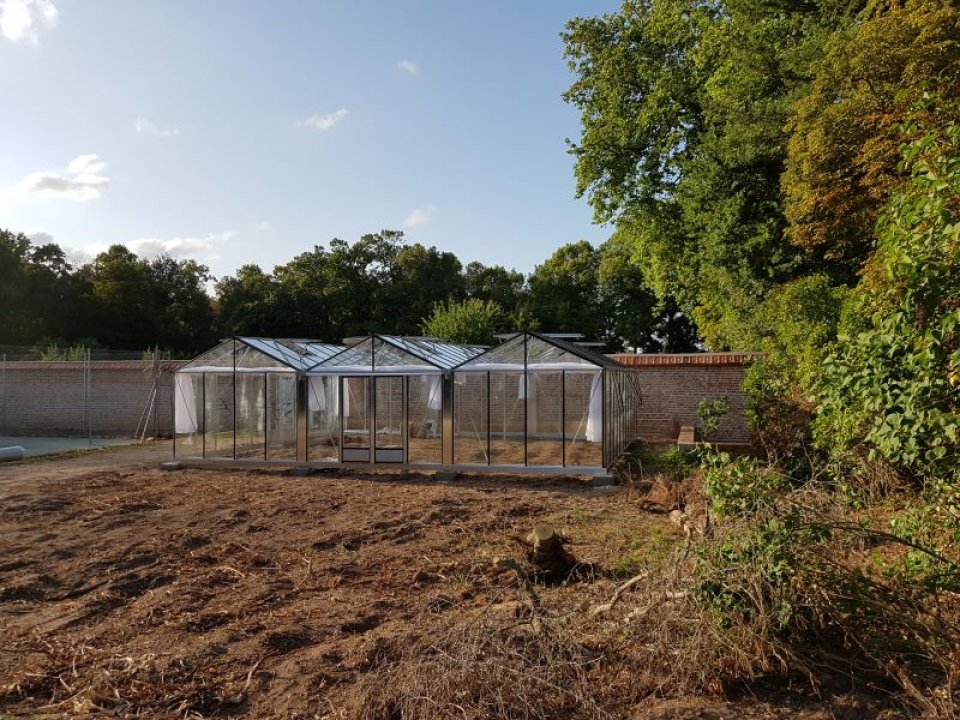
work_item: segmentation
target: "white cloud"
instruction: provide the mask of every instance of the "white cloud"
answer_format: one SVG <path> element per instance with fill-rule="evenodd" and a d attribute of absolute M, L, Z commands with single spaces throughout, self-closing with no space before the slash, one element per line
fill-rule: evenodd
<path fill-rule="evenodd" d="M 168 255 L 188 259 L 219 259 L 218 249 L 223 245 L 229 242 L 236 234 L 232 230 L 218 233 L 211 233 L 205 236 L 195 236 L 177 237 L 164 239 L 158 238 L 139 238 L 125 244 L 127 248 L 141 257 L 155 257 L 161 255 Z"/>
<path fill-rule="evenodd" d="M 438 213 L 438 209 L 434 204 L 430 204 L 423 208 L 417 208 L 411 211 L 404 220 L 403 225 L 408 228 L 412 228 L 426 224 Z"/>
<path fill-rule="evenodd" d="M 181 131 L 175 127 L 165 128 L 148 119 L 138 118 L 135 123 L 135 128 L 138 133 L 154 135 L 160 137 L 176 137 L 181 135 Z"/>
<path fill-rule="evenodd" d="M 397 67 L 402 71 L 408 74 L 413 75 L 417 75 L 419 70 L 417 63 L 412 60 L 404 59 L 397 62 Z"/>
<path fill-rule="evenodd" d="M 44 171 L 32 173 L 14 185 L 0 190 L 0 199 L 8 199 L 33 195 L 45 198 L 64 199 L 82 202 L 97 199 L 101 196 L 101 192 L 109 185 L 109 178 L 102 174 L 106 164 L 95 154 L 86 154 L 74 158 L 67 166 L 66 171 Z"/>
<path fill-rule="evenodd" d="M 38 43 L 37 27 L 42 26 L 51 27 L 56 24 L 59 14 L 57 8 L 51 0 L 0 0 L 0 33 L 9 40 L 14 41 L 26 40 L 33 43 Z"/>
<path fill-rule="evenodd" d="M 296 121 L 295 125 L 299 127 L 307 127 L 322 131 L 330 130 L 349 114 L 349 110 L 341 108 L 330 114 L 315 114 L 303 120 Z"/>

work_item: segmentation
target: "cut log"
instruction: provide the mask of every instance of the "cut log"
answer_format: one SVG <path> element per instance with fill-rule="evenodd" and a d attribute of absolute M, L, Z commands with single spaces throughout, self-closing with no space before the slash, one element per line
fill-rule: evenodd
<path fill-rule="evenodd" d="M 527 560 L 536 568 L 538 577 L 550 581 L 561 581 L 567 578 L 577 563 L 576 559 L 564 547 L 568 539 L 555 531 L 551 526 L 541 523 L 537 523 L 526 539 L 530 546 L 527 552 Z"/>

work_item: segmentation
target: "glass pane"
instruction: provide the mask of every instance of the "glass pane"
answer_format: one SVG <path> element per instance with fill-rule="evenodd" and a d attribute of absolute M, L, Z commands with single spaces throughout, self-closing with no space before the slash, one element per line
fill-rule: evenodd
<path fill-rule="evenodd" d="M 526 393 L 527 411 L 527 465 L 561 466 L 563 462 L 563 449 L 561 425 L 563 395 L 562 390 L 562 373 L 557 371 L 528 372 Z"/>
<path fill-rule="evenodd" d="M 529 337 L 527 344 L 527 369 L 536 369 L 531 367 L 540 364 L 549 365 L 554 364 L 594 366 L 594 364 L 583 358 L 537 337 Z"/>
<path fill-rule="evenodd" d="M 265 375 L 257 374 L 236 374 L 236 395 L 237 401 L 236 424 L 237 428 L 236 437 L 236 457 L 263 459 L 265 450 Z"/>
<path fill-rule="evenodd" d="M 234 340 L 228 340 L 211 349 L 192 360 L 180 369 L 201 368 L 233 368 L 233 350 Z"/>
<path fill-rule="evenodd" d="M 370 443 L 369 400 L 368 390 L 370 377 L 344 377 L 343 382 L 343 421 L 344 425 L 343 436 L 344 447 L 359 448 L 370 448 Z"/>
<path fill-rule="evenodd" d="M 454 446 L 455 464 L 488 464 L 487 445 L 487 406 L 488 402 L 487 387 L 488 374 L 484 372 L 467 372 L 454 374 Z"/>
<path fill-rule="evenodd" d="M 374 344 L 373 361 L 373 367 L 378 371 L 388 371 L 392 368 L 396 370 L 404 368 L 416 368 L 429 369 L 431 364 L 412 354 L 378 338 Z"/>
<path fill-rule="evenodd" d="M 513 372 L 490 372 L 491 387 L 490 394 L 491 463 L 496 464 L 524 465 L 524 400 L 525 388 L 522 382 L 523 373 Z"/>
<path fill-rule="evenodd" d="M 308 436 L 309 442 L 308 457 L 309 461 L 340 461 L 339 377 L 335 376 L 313 376 L 308 378 Z"/>
<path fill-rule="evenodd" d="M 320 363 L 320 367 L 355 367 L 368 368 L 372 367 L 373 357 L 373 338 L 367 338 L 362 341 Z"/>
<path fill-rule="evenodd" d="M 285 364 L 261 352 L 242 343 L 238 342 L 236 356 L 236 366 L 238 370 L 252 371 L 275 370 L 280 370 L 289 369 Z"/>
<path fill-rule="evenodd" d="M 202 401 L 203 391 L 203 373 L 177 373 L 174 382 L 174 421 L 176 437 L 175 442 L 175 455 L 181 458 L 202 458 L 202 449 L 203 439 L 202 435 L 203 411 Z"/>
<path fill-rule="evenodd" d="M 375 377 L 374 381 L 376 389 L 375 405 L 376 411 L 376 448 L 403 448 L 403 379 L 399 377 Z"/>
<path fill-rule="evenodd" d="M 565 401 L 564 434 L 566 446 L 566 465 L 573 466 L 602 467 L 602 413 L 601 372 L 584 372 L 566 371 L 565 376 Z"/>
<path fill-rule="evenodd" d="M 520 334 L 491 349 L 464 364 L 464 368 L 476 365 L 499 364 L 516 364 L 522 369 L 524 358 L 526 335 Z"/>
<path fill-rule="evenodd" d="M 234 450 L 233 427 L 233 374 L 216 374 L 206 373 L 205 378 L 205 396 L 204 427 L 205 435 L 204 458 L 232 458 Z"/>
<path fill-rule="evenodd" d="M 296 380 L 295 376 L 272 373 L 267 375 L 266 409 L 267 427 L 267 458 L 272 459 L 296 459 Z"/>
<path fill-rule="evenodd" d="M 408 458 L 410 463 L 440 463 L 442 459 L 441 439 L 442 425 L 442 379 L 440 375 L 424 375 L 408 377 Z"/>

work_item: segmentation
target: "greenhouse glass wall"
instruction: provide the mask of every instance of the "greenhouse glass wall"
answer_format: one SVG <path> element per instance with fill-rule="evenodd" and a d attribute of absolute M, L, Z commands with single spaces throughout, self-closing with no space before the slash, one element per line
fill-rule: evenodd
<path fill-rule="evenodd" d="M 176 456 L 181 459 L 255 460 L 317 465 L 404 465 L 412 467 L 460 468 L 601 470 L 610 466 L 636 435 L 636 418 L 641 398 L 636 372 L 584 347 L 555 336 L 521 332 L 491 349 L 445 343 L 435 339 L 374 335 L 348 340 L 345 347 L 302 340 L 274 340 L 238 337 L 226 341 L 178 370 L 175 384 Z"/>

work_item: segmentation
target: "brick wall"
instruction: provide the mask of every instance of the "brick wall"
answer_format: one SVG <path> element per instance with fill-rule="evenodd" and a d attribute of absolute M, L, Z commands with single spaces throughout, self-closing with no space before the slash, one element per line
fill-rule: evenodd
<path fill-rule="evenodd" d="M 92 361 L 89 365 L 89 382 L 85 383 L 85 362 L 6 362 L 0 369 L 0 434 L 14 435 L 25 434 L 79 435 L 132 436 L 148 402 L 154 382 L 154 363 L 147 361 Z M 151 413 L 148 435 L 170 433 L 172 428 L 171 388 L 172 384 L 172 370 L 180 366 L 181 362 L 164 362 L 154 408 Z"/>
<path fill-rule="evenodd" d="M 638 413 L 640 436 L 647 440 L 656 441 L 676 440 L 680 425 L 697 425 L 696 410 L 701 400 L 726 395 L 730 402 L 730 410 L 717 432 L 711 439 L 716 442 L 742 444 L 751 442 L 744 415 L 745 394 L 740 387 L 748 366 L 759 355 L 755 353 L 703 353 L 699 354 L 655 355 L 612 355 L 621 363 L 639 370 L 644 401 Z"/>

